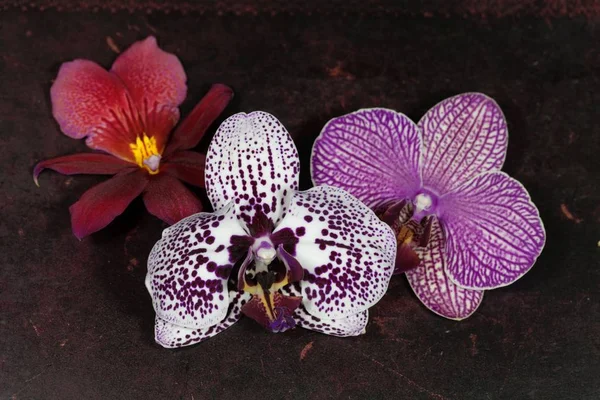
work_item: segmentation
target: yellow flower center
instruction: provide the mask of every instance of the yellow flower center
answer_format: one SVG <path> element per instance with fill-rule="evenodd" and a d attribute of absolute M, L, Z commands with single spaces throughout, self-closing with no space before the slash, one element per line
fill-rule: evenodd
<path fill-rule="evenodd" d="M 161 153 L 158 149 L 155 137 L 148 137 L 144 132 L 142 137 L 136 137 L 136 143 L 130 144 L 130 148 L 135 158 L 136 163 L 142 168 L 145 168 L 151 175 L 159 173 L 159 166 L 161 157 Z"/>

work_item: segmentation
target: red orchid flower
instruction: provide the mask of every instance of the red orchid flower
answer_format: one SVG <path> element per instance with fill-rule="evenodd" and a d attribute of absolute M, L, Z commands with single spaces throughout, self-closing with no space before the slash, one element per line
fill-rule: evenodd
<path fill-rule="evenodd" d="M 142 194 L 147 211 L 169 224 L 173 224 L 190 215 L 202 211 L 201 203 L 180 181 L 203 188 L 205 155 L 190 150 L 198 144 L 206 130 L 225 108 L 233 96 L 232 90 L 225 85 L 215 84 L 184 121 L 171 133 L 179 119 L 179 106 L 187 95 L 186 76 L 178 57 L 159 49 L 155 37 L 149 37 L 142 41 L 137 42 L 117 58 L 109 72 L 89 60 L 77 60 L 63 64 L 51 89 L 53 114 L 64 134 L 75 139 L 85 138 L 89 147 L 100 152 L 69 155 L 40 162 L 35 167 L 33 173 L 35 184 L 41 171 L 48 168 L 63 174 L 103 174 L 116 176 L 89 189 L 70 209 L 73 234 L 80 239 L 105 227 L 126 209 L 132 200 Z"/>

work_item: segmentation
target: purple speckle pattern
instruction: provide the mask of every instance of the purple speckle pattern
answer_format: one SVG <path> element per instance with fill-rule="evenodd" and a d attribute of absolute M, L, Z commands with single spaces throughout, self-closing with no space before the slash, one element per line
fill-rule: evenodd
<path fill-rule="evenodd" d="M 422 134 L 423 146 L 422 175 L 423 185 L 442 195 L 484 172 L 500 170 L 505 158 L 508 140 L 506 122 L 502 111 L 494 100 L 480 93 L 466 93 L 449 98 L 439 103 L 427 112 L 418 124 Z"/>
<path fill-rule="evenodd" d="M 237 292 L 231 291 L 229 295 L 230 299 L 229 309 L 225 318 L 217 324 L 203 328 L 189 328 L 167 322 L 159 317 L 156 318 L 155 327 L 155 339 L 157 343 L 166 348 L 175 348 L 197 344 L 225 330 L 238 321 L 241 316 L 241 308 L 252 296 L 242 292 Z"/>
<path fill-rule="evenodd" d="M 488 289 L 509 285 L 522 276 L 530 269 L 541 252 L 545 242 L 545 231 L 537 209 L 522 184 L 502 172 L 494 172 L 481 175 L 443 197 L 441 216 L 447 235 L 448 262 L 446 270 L 454 282 L 465 288 Z"/>
<path fill-rule="evenodd" d="M 362 110 L 335 118 L 328 122 L 314 144 L 311 165 L 313 182 L 317 185 L 328 185 L 341 187 L 349 191 L 370 207 L 374 208 L 392 200 L 411 197 L 420 186 L 419 159 L 421 141 L 416 124 L 403 114 L 390 110 L 377 108 Z"/>
<path fill-rule="evenodd" d="M 317 317 L 308 313 L 304 305 L 301 304 L 294 312 L 294 318 L 298 326 L 311 330 L 333 336 L 344 337 L 357 336 L 366 333 L 366 326 L 368 322 L 368 309 L 342 318 L 333 319 L 322 317 Z M 300 284 L 294 284 L 288 286 L 281 291 L 289 296 L 300 296 Z"/>
<path fill-rule="evenodd" d="M 390 227 L 378 219 L 372 211 L 352 195 L 340 189 L 327 186 L 319 186 L 304 192 L 297 192 L 292 198 L 285 217 L 274 232 L 288 228 L 297 233 L 299 227 L 305 227 L 304 234 L 300 236 L 293 255 L 304 269 L 304 277 L 300 284 L 303 305 L 312 316 L 334 319 L 344 318 L 367 309 L 378 301 L 385 294 L 393 271 L 396 251 L 395 235 Z M 311 216 L 311 222 L 307 222 L 307 216 Z"/>
<path fill-rule="evenodd" d="M 378 301 L 385 293 L 394 268 L 396 242 L 393 230 L 356 198 L 342 189 L 324 186 L 301 192 L 297 192 L 299 170 L 298 155 L 293 141 L 281 123 L 271 115 L 263 112 L 233 115 L 221 125 L 209 149 L 206 168 L 207 193 L 217 212 L 196 214 L 168 228 L 150 253 L 146 283 L 156 311 L 156 342 L 168 348 L 195 344 L 227 328 L 239 318 L 242 305 L 249 300 L 242 283 L 253 260 L 260 260 L 259 250 L 276 249 L 277 261 L 286 267 L 289 284 L 274 295 L 289 294 L 303 298 L 300 307 L 284 310 L 270 325 L 271 331 L 284 331 L 297 325 L 332 335 L 351 336 L 363 333 L 368 319 L 367 309 Z M 269 260 L 254 263 L 252 267 L 271 268 Z M 237 279 L 229 279 L 235 266 Z M 237 286 L 236 292 L 227 290 Z"/>
<path fill-rule="evenodd" d="M 480 290 L 472 290 L 462 288 L 453 283 L 445 272 L 446 264 L 446 255 L 444 249 L 445 244 L 443 230 L 437 218 L 433 217 L 428 245 L 424 248 L 419 247 L 415 249 L 422 261 L 417 268 L 407 271 L 406 275 L 413 290 L 416 295 L 426 307 L 437 314 L 449 319 L 460 320 L 467 318 L 476 310 L 482 301 L 484 292 Z"/>
<path fill-rule="evenodd" d="M 286 200 L 298 188 L 299 166 L 298 153 L 291 137 L 283 125 L 273 115 L 260 111 L 248 114 L 242 113 L 234 115 L 222 123 L 212 141 L 207 154 L 205 175 L 207 192 L 214 209 L 220 209 L 233 200 L 239 215 L 246 224 L 250 224 L 254 215 L 259 211 L 275 224 L 281 219 Z"/>
<path fill-rule="evenodd" d="M 230 301 L 227 286 L 228 279 L 236 259 L 232 259 L 232 247 L 231 238 L 237 235 L 243 236 L 244 232 L 234 213 L 234 208 L 230 206 L 213 213 L 199 213 L 185 219 L 165 230 L 162 237 L 154 246 L 149 256 L 146 286 L 151 295 L 157 316 L 165 322 L 196 329 L 212 326 L 222 321 L 226 316 Z"/>

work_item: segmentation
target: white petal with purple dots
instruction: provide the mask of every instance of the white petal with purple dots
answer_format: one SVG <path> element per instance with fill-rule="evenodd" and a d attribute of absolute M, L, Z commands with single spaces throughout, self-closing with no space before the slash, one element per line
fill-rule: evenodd
<path fill-rule="evenodd" d="M 190 328 L 200 328 L 209 327 L 222 321 L 226 316 L 229 305 L 227 282 L 234 264 L 237 260 L 232 258 L 232 249 L 231 236 L 245 234 L 235 215 L 233 206 L 229 206 L 215 213 L 200 213 L 186 218 L 163 232 L 163 236 L 154 246 L 149 256 L 146 286 L 151 295 L 157 316 L 166 322 Z"/>
<path fill-rule="evenodd" d="M 319 186 L 304 192 L 297 192 L 292 198 L 285 217 L 277 227 L 274 234 L 287 230 L 293 231 L 298 239 L 297 243 L 286 250 L 297 259 L 304 270 L 304 277 L 300 282 L 302 303 L 308 312 L 314 316 L 332 319 L 347 317 L 365 310 L 377 302 L 385 294 L 393 271 L 396 251 L 395 235 L 389 226 L 378 219 L 372 211 L 348 192 L 337 188 L 326 186 Z"/>
<path fill-rule="evenodd" d="M 294 317 L 298 325 L 304 328 L 329 335 L 343 337 L 357 336 L 366 333 L 366 326 L 368 322 L 368 310 L 362 311 L 344 318 L 332 319 L 322 317 L 320 318 L 310 314 L 302 304 L 294 313 Z M 281 291 L 292 296 L 300 296 L 300 289 L 298 284 L 290 285 Z"/>
<path fill-rule="evenodd" d="M 481 175 L 440 199 L 441 208 L 439 214 L 447 233 L 447 260 L 446 271 L 454 282 L 465 288 L 480 289 L 491 289 L 511 284 L 525 274 L 533 265 L 541 252 L 545 242 L 545 230 L 538 211 L 522 184 L 502 172 L 495 172 Z"/>
<path fill-rule="evenodd" d="M 403 114 L 382 108 L 360 110 L 334 119 L 328 122 L 315 142 L 311 162 L 313 182 L 317 185 L 329 185 L 343 188 L 372 208 L 376 207 L 396 199 L 412 197 L 420 187 L 419 163 L 421 140 L 416 124 Z"/>
<path fill-rule="evenodd" d="M 283 125 L 272 115 L 260 110 L 249 114 L 241 113 L 233 115 L 221 124 L 212 140 L 207 154 L 205 175 L 207 194 L 214 208 L 218 209 L 233 201 L 241 217 L 248 225 L 250 223 L 258 208 L 274 223 L 278 223 L 284 208 L 286 198 L 298 189 L 299 167 L 298 153 L 291 137 Z"/>
<path fill-rule="evenodd" d="M 249 294 L 231 291 L 229 296 L 230 300 L 229 309 L 225 318 L 217 324 L 203 328 L 189 328 L 177 325 L 167 322 L 159 317 L 156 318 L 155 327 L 155 341 L 165 348 L 175 348 L 197 344 L 223 331 L 231 326 L 238 321 L 241 315 L 241 308 L 250 297 Z"/>

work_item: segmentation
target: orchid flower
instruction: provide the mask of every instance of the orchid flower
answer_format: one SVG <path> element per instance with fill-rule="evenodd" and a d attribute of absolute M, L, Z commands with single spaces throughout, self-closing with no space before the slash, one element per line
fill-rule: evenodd
<path fill-rule="evenodd" d="M 219 128 L 209 147 L 206 164 L 206 192 L 216 212 L 193 215 L 166 229 L 149 256 L 146 286 L 151 295 L 156 313 L 155 337 L 157 342 L 167 348 L 186 346 L 200 342 L 226 329 L 238 320 L 243 313 L 273 332 L 282 332 L 297 326 L 336 336 L 352 336 L 364 333 L 370 307 L 384 295 L 393 272 L 396 248 L 395 236 L 391 228 L 380 220 L 370 209 L 344 190 L 323 186 L 298 192 L 299 158 L 294 143 L 283 125 L 273 116 L 263 111 L 247 114 L 241 113 L 228 118 Z"/>
<path fill-rule="evenodd" d="M 38 175 L 45 169 L 52 169 L 63 174 L 98 174 L 115 176 L 85 192 L 79 200 L 70 207 L 73 234 L 80 239 L 103 228 L 124 211 L 134 198 L 142 194 L 145 205 L 150 213 L 170 224 L 202 210 L 201 203 L 181 182 L 203 187 L 204 155 L 189 150 L 197 145 L 206 130 L 228 104 L 233 95 L 231 89 L 223 85 L 213 85 L 208 94 L 198 103 L 189 116 L 171 133 L 179 119 L 179 106 L 186 97 L 186 75 L 177 57 L 160 49 L 153 36 L 136 43 L 118 57 L 109 72 L 88 59 L 63 63 L 51 90 L 53 114 L 64 134 L 75 139 L 86 138 L 87 146 L 100 152 L 69 155 L 40 162 L 34 168 L 34 181 L 38 185 Z"/>
<path fill-rule="evenodd" d="M 501 171 L 507 148 L 507 129 L 504 115 L 494 100 L 482 94 L 466 93 L 445 100 L 435 106 L 416 124 L 403 114 L 387 109 L 365 109 L 333 119 L 323 129 L 313 148 L 312 163 L 312 179 L 315 184 L 327 184 L 345 189 L 380 213 L 383 220 L 390 224 L 396 233 L 398 248 L 395 273 L 405 272 L 412 289 L 423 304 L 435 313 L 447 318 L 459 320 L 470 316 L 480 305 L 485 290 L 506 286 L 516 281 L 530 269 L 541 252 L 545 242 L 545 231 L 538 211 L 525 188 L 517 181 Z"/>

